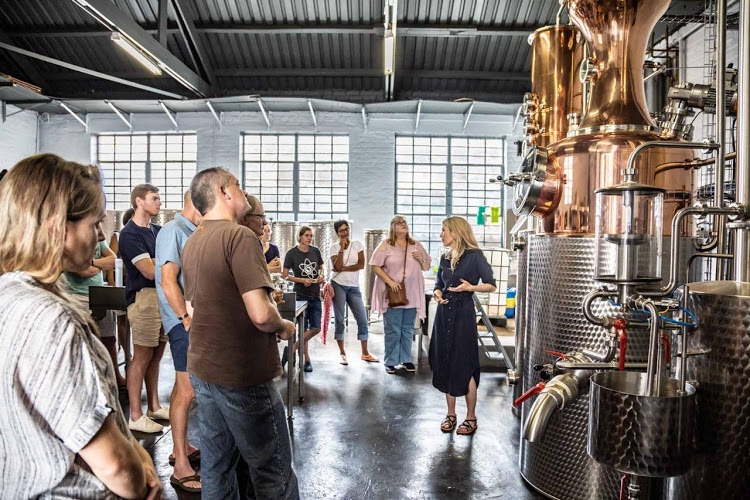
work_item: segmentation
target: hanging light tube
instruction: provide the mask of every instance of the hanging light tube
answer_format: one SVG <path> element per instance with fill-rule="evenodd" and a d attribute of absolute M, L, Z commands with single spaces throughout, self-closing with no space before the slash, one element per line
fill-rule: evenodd
<path fill-rule="evenodd" d="M 129 54 L 155 75 L 161 75 L 162 71 L 160 67 L 119 32 L 113 32 L 111 36 L 111 40 L 121 47 Z"/>
<path fill-rule="evenodd" d="M 384 25 L 384 75 L 392 75 L 394 71 L 395 59 L 396 34 L 397 22 L 397 6 L 398 0 L 387 0 L 384 11 L 385 20 Z"/>

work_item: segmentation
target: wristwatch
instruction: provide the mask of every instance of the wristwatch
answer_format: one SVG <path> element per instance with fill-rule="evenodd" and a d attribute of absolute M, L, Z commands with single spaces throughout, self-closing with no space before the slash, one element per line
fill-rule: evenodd
<path fill-rule="evenodd" d="M 178 318 L 179 321 L 183 321 L 185 319 L 189 317 L 189 313 L 186 312 L 185 314 L 179 317 Z"/>

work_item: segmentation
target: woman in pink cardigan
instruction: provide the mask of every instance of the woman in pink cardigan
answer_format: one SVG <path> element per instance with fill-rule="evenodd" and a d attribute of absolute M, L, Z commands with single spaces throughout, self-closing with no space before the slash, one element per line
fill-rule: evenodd
<path fill-rule="evenodd" d="M 372 297 L 372 310 L 383 314 L 385 345 L 385 368 L 387 373 L 394 374 L 396 365 L 402 365 L 409 372 L 415 372 L 411 350 L 415 320 L 417 315 L 422 319 L 426 318 L 424 271 L 430 269 L 431 259 L 424 247 L 410 236 L 407 221 L 403 216 L 397 215 L 390 222 L 389 238 L 380 244 L 371 257 L 369 262 L 376 276 Z M 386 292 L 386 286 L 396 291 L 401 287 L 403 278 L 408 302 L 405 306 L 389 307 Z"/>

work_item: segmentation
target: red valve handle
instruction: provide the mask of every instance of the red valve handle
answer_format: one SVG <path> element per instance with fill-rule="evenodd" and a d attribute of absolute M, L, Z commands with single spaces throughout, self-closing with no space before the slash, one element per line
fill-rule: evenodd
<path fill-rule="evenodd" d="M 567 356 L 563 353 L 555 351 L 548 350 L 544 350 L 543 352 L 556 356 L 564 360 L 567 359 Z"/>
<path fill-rule="evenodd" d="M 613 325 L 618 335 L 620 345 L 619 354 L 619 365 L 618 367 L 620 371 L 625 371 L 625 364 L 627 345 L 627 337 L 626 328 L 627 324 L 625 320 L 621 319 L 615 320 Z"/>
<path fill-rule="evenodd" d="M 543 390 L 547 383 L 546 381 L 542 381 L 527 391 L 517 399 L 514 401 L 513 406 L 516 407 L 518 406 L 535 394 L 537 394 Z"/>
<path fill-rule="evenodd" d="M 662 333 L 661 338 L 662 342 L 664 343 L 665 349 L 665 364 L 669 365 L 669 364 L 671 360 L 671 344 L 668 337 L 666 333 Z"/>

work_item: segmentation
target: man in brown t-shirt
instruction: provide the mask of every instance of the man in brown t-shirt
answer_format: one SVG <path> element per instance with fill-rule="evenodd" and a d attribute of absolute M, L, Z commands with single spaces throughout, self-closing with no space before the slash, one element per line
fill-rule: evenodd
<path fill-rule="evenodd" d="M 236 223 L 250 208 L 236 178 L 224 169 L 212 168 L 198 172 L 190 187 L 193 203 L 203 216 L 203 221 L 186 243 L 182 255 L 186 303 L 192 318 L 187 368 L 196 395 L 201 434 L 201 455 L 202 497 L 211 499 L 236 498 L 238 487 L 236 468 L 240 455 L 248 465 L 252 492 L 239 492 L 240 497 L 295 499 L 299 497 L 297 480 L 291 466 L 291 444 L 281 395 L 272 379 L 282 372 L 275 338 L 289 339 L 295 331 L 294 323 L 282 319 L 271 296 L 273 288 L 259 239 L 252 231 Z"/>

